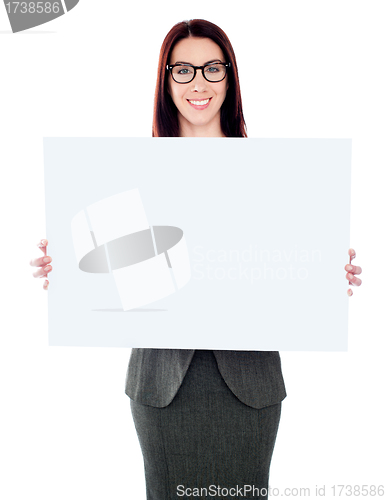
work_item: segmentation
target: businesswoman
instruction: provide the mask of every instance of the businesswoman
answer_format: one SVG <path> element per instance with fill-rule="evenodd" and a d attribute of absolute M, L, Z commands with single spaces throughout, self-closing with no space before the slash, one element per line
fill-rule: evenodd
<path fill-rule="evenodd" d="M 242 493 L 242 498 L 267 498 L 269 470 L 280 418 L 281 404 L 286 395 L 278 352 L 186 350 L 180 349 L 133 349 L 127 373 L 126 393 L 131 399 L 131 409 L 143 455 L 148 500 L 162 500 L 215 497 L 234 498 Z M 204 20 L 177 23 L 166 36 L 160 51 L 154 108 L 153 137 L 246 137 L 236 59 L 230 42 L 225 33 L 217 26 Z M 42 268 L 34 273 L 35 277 L 44 277 L 53 269 L 40 258 L 31 261 L 31 265 Z M 347 277 L 354 285 L 360 285 L 362 281 L 354 276 L 361 273 L 361 268 L 355 265 L 351 270 L 346 265 Z M 45 251 L 47 241 L 43 239 L 39 246 Z M 350 248 L 349 255 L 354 258 L 355 251 Z M 43 288 L 49 288 L 47 279 Z"/>

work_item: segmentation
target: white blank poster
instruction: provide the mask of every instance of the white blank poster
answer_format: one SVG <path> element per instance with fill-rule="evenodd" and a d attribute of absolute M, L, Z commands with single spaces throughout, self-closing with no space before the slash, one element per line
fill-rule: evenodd
<path fill-rule="evenodd" d="M 44 143 L 48 252 L 53 258 L 48 304 L 50 345 L 253 350 L 347 350 L 348 316 L 347 282 L 344 267 L 348 260 L 350 217 L 350 183 L 351 139 L 121 138 L 45 138 Z"/>

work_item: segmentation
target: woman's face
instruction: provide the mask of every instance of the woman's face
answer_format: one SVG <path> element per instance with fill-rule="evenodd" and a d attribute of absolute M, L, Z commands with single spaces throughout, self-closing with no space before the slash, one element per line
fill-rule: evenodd
<path fill-rule="evenodd" d="M 225 99 L 228 86 L 228 76 L 220 82 L 209 82 L 204 79 L 201 70 L 197 70 L 195 78 L 190 83 L 180 84 L 174 81 L 169 74 L 168 90 L 178 110 L 178 117 L 181 136 L 222 136 L 220 121 L 220 109 Z M 171 53 L 170 64 L 183 63 L 188 63 L 195 66 L 201 66 L 209 62 L 226 62 L 221 49 L 213 40 L 206 38 L 189 37 L 178 42 Z"/>

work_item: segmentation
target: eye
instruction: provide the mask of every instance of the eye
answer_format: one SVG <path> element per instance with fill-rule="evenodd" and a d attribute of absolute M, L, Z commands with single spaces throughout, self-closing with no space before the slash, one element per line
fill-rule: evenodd
<path fill-rule="evenodd" d="M 220 67 L 221 66 L 217 65 L 206 66 L 205 71 L 208 73 L 216 73 L 220 71 Z"/>
<path fill-rule="evenodd" d="M 174 68 L 174 72 L 178 74 L 183 75 L 189 74 L 193 71 L 192 70 L 189 66 L 177 66 Z"/>

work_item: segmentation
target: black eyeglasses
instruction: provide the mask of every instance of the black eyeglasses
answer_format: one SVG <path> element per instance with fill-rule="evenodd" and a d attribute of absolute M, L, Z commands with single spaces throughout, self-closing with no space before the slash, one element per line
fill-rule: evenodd
<path fill-rule="evenodd" d="M 188 64 L 179 63 L 172 65 L 167 65 L 165 70 L 170 71 L 173 80 L 177 83 L 185 84 L 191 82 L 195 77 L 198 69 L 200 69 L 204 78 L 209 82 L 213 82 L 213 83 L 222 81 L 226 77 L 227 69 L 231 67 L 231 63 L 216 62 L 203 65 L 204 66 L 195 66 Z"/>

